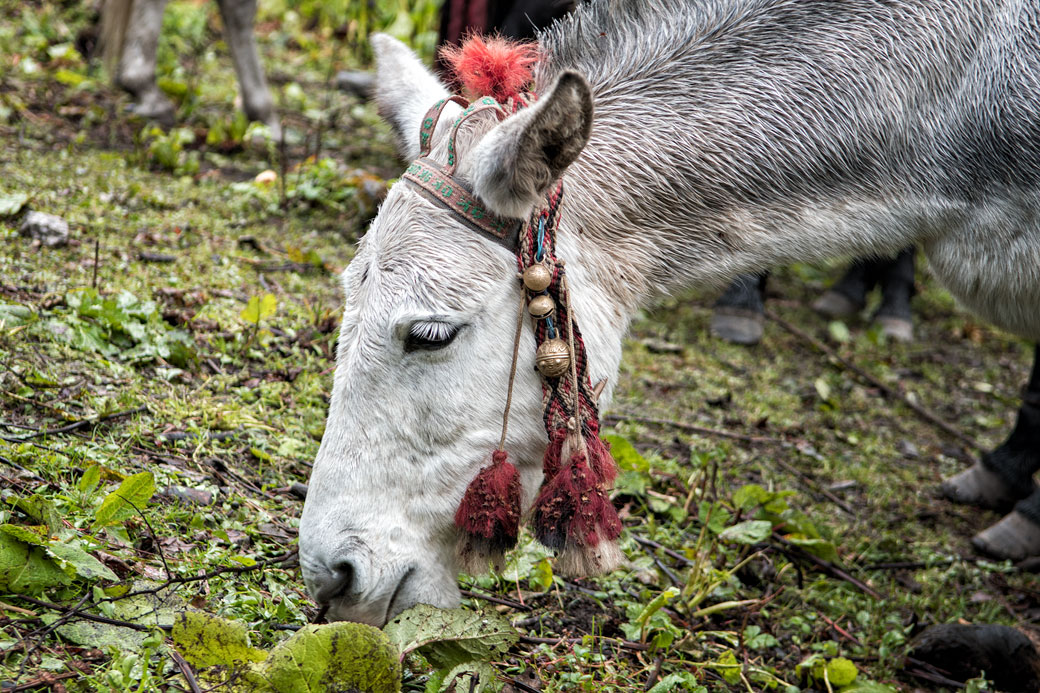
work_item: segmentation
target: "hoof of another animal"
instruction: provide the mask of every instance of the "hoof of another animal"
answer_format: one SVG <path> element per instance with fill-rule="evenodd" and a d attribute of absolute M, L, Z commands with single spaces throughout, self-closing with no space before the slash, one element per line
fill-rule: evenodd
<path fill-rule="evenodd" d="M 1003 625 L 946 623 L 929 627 L 914 639 L 910 655 L 913 659 L 922 661 L 942 670 L 955 680 L 964 681 L 977 676 L 984 671 L 988 679 L 992 680 L 997 690 L 1010 691 L 1040 691 L 1040 653 L 1032 633 Z"/>
<path fill-rule="evenodd" d="M 987 468 L 980 462 L 976 462 L 973 466 L 943 481 L 940 488 L 943 495 L 948 499 L 958 503 L 998 510 L 1005 510 L 1013 506 L 1017 499 L 1012 490 L 998 475 Z"/>
<path fill-rule="evenodd" d="M 878 316 L 875 320 L 881 328 L 882 333 L 888 338 L 905 343 L 913 342 L 913 322 L 907 319 L 890 316 Z"/>
<path fill-rule="evenodd" d="M 864 306 L 855 302 L 839 291 L 829 290 L 812 303 L 812 309 L 825 317 L 833 319 L 846 318 L 857 314 Z"/>
<path fill-rule="evenodd" d="M 1040 526 L 1017 511 L 1013 511 L 998 522 L 974 536 L 972 542 L 975 549 L 985 555 L 1001 560 L 1019 561 L 1040 555 Z"/>
<path fill-rule="evenodd" d="M 504 550 L 492 548 L 485 542 L 465 532 L 461 532 L 456 544 L 455 553 L 458 567 L 460 571 L 475 576 L 485 575 L 493 571 L 501 572 L 505 563 L 505 555 Z"/>
<path fill-rule="evenodd" d="M 175 110 L 173 104 L 157 90 L 145 94 L 134 104 L 129 109 L 133 115 L 156 122 L 164 128 L 171 128 L 175 123 Z"/>
<path fill-rule="evenodd" d="M 363 71 L 340 71 L 336 75 L 333 81 L 334 86 L 340 90 L 353 95 L 362 100 L 368 100 L 371 95 L 374 84 L 374 73 Z"/>
<path fill-rule="evenodd" d="M 763 324 L 764 320 L 762 314 L 752 311 L 722 307 L 716 309 L 713 314 L 710 327 L 712 334 L 719 338 L 732 343 L 749 346 L 757 344 L 763 336 Z"/>

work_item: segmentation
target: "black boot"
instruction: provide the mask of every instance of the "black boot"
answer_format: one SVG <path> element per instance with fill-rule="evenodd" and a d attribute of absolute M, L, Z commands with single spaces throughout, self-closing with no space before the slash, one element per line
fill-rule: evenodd
<path fill-rule="evenodd" d="M 745 274 L 737 277 L 715 303 L 711 324 L 711 332 L 716 336 L 732 343 L 747 345 L 753 345 L 759 342 L 763 334 L 764 312 L 764 296 L 768 274 L 755 275 Z"/>

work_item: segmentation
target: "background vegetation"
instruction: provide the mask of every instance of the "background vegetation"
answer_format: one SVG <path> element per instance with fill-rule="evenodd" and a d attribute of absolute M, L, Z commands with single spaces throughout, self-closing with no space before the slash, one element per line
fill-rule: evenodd
<path fill-rule="evenodd" d="M 300 501 L 291 488 L 306 479 L 324 427 L 341 299 L 336 281 L 387 184 L 403 168 L 373 108 L 329 87 L 336 70 L 367 66 L 366 35 L 387 28 L 430 57 L 435 39 L 436 1 L 262 0 L 257 32 L 287 134 L 284 146 L 259 140 L 236 109 L 234 76 L 214 3 L 174 0 L 167 11 L 160 55 L 161 86 L 178 104 L 178 127 L 166 133 L 127 115 L 128 98 L 115 91 L 91 51 L 92 3 L 0 0 L 0 676 L 5 690 L 172 691 L 214 686 L 255 689 L 254 672 L 303 641 L 287 639 L 321 615 L 304 592 L 294 552 Z M 498 613 L 456 660 L 436 648 L 438 638 L 456 638 L 467 617 L 427 615 L 387 636 L 354 634 L 352 640 L 410 652 L 401 671 L 405 690 L 438 690 L 451 683 L 450 668 L 483 671 L 478 684 L 517 690 L 909 690 L 939 687 L 937 674 L 903 658 L 914 635 L 929 623 L 958 621 L 1028 625 L 1040 616 L 1035 577 L 1013 566 L 981 560 L 969 551 L 968 537 L 997 518 L 936 499 L 936 483 L 1000 441 L 1010 428 L 1029 356 L 1024 345 L 969 318 L 921 271 L 916 344 L 889 344 L 863 323 L 823 323 L 805 307 L 837 269 L 794 266 L 776 277 L 764 344 L 750 350 L 714 342 L 706 333 L 712 295 L 694 292 L 665 299 L 638 318 L 630 338 L 609 431 L 622 470 L 615 497 L 627 527 L 622 543 L 633 567 L 599 579 L 574 581 L 553 575 L 551 558 L 526 538 L 501 576 L 461 579 L 468 607 Z M 40 247 L 18 233 L 28 209 L 61 215 L 72 227 L 66 247 Z M 950 424 L 946 429 L 920 415 L 921 409 Z"/>

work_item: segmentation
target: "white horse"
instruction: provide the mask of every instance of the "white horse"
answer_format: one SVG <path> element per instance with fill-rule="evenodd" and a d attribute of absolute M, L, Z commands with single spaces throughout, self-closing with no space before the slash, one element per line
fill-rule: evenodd
<path fill-rule="evenodd" d="M 168 0 L 106 0 L 102 10 L 101 40 L 106 62 L 112 70 L 116 84 L 133 95 L 136 101 L 134 112 L 170 127 L 174 121 L 174 106 L 158 87 L 156 80 L 157 51 L 164 10 Z M 241 88 L 243 109 L 249 119 L 267 124 L 276 137 L 279 133 L 279 125 L 259 57 L 253 33 L 253 24 L 256 12 L 256 0 L 218 0 L 227 40 Z"/>
<path fill-rule="evenodd" d="M 659 292 L 686 285 L 720 285 L 741 272 L 840 256 L 869 257 L 919 243 L 936 275 L 964 304 L 995 323 L 1033 340 L 1040 337 L 1040 8 L 1034 0 L 788 2 L 781 0 L 598 0 L 583 6 L 540 38 L 544 56 L 535 73 L 536 104 L 499 122 L 491 113 L 476 113 L 459 132 L 457 179 L 498 215 L 522 219 L 544 204 L 546 194 L 562 176 L 565 188 L 557 240 L 588 354 L 591 382 L 608 381 L 600 401 L 609 403 L 631 315 Z M 469 229 L 456 215 L 403 180 L 393 187 L 342 279 L 346 297 L 328 424 L 314 467 L 300 526 L 300 555 L 305 581 L 316 600 L 330 605 L 330 616 L 379 624 L 413 603 L 457 604 L 454 512 L 499 437 L 519 290 L 513 253 Z M 406 47 L 387 36 L 376 36 L 377 100 L 410 160 L 419 153 L 418 131 L 427 109 L 448 92 Z M 539 378 L 533 368 L 534 337 L 528 324 L 521 336 L 507 447 L 522 476 L 525 502 L 530 502 L 540 483 L 539 462 L 546 445 Z M 460 107 L 449 103 L 434 136 L 433 160 L 446 161 L 447 132 Z"/>

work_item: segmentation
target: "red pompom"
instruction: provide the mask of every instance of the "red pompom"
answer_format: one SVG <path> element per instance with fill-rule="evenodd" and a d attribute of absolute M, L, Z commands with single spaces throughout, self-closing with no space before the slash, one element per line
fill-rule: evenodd
<path fill-rule="evenodd" d="M 521 484 L 518 471 L 507 459 L 506 451 L 496 450 L 492 456 L 492 464 L 481 469 L 476 478 L 470 484 L 465 493 L 455 516 L 455 524 L 466 535 L 472 550 L 482 554 L 492 555 L 499 554 L 515 545 L 517 537 L 521 512 Z"/>
<path fill-rule="evenodd" d="M 466 40 L 461 47 L 446 45 L 441 50 L 441 57 L 450 67 L 464 90 L 466 96 L 472 99 L 482 96 L 491 96 L 501 103 L 519 95 L 532 81 L 532 67 L 540 58 L 537 43 L 514 41 L 500 37 L 482 37 L 474 35 Z"/>

